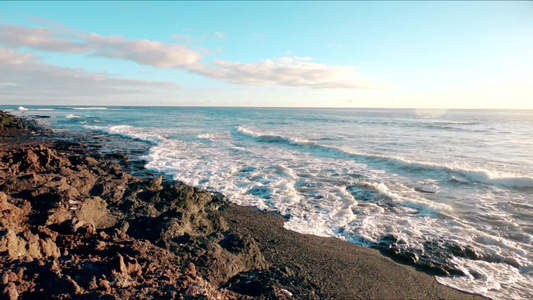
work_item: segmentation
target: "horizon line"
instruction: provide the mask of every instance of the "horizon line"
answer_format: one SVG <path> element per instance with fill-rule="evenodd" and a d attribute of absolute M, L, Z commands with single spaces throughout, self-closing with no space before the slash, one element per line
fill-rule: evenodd
<path fill-rule="evenodd" d="M 198 108 L 248 108 L 279 109 L 283 108 L 288 109 L 382 109 L 415 110 L 417 109 L 422 110 L 533 110 L 533 107 L 529 108 L 461 108 L 453 107 L 449 108 L 415 107 L 338 107 L 316 106 L 237 106 L 227 105 L 229 106 L 221 105 L 170 105 L 100 105 L 96 104 L 90 105 L 86 105 L 78 104 L 74 105 L 52 104 L 0 104 L 0 105 L 29 107 L 34 106 L 54 106 L 77 107 L 175 107 Z"/>

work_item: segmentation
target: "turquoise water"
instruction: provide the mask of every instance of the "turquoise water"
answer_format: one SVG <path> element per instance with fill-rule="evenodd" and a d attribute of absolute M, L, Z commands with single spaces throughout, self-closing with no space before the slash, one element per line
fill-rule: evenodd
<path fill-rule="evenodd" d="M 146 168 L 163 172 L 185 183 L 223 193 L 236 203 L 279 212 L 289 218 L 284 227 L 300 232 L 340 238 L 355 243 L 377 248 L 441 272 L 437 280 L 445 285 L 495 298 L 530 298 L 533 294 L 533 196 L 533 111 L 505 110 L 501 111 L 463 110 L 444 111 L 365 109 L 206 108 L 152 107 L 28 107 L 21 109 L 5 106 L 17 115 L 46 115 L 54 118 L 38 120 L 56 130 L 92 131 L 103 135 L 117 135 L 146 144 L 149 150 L 145 156 Z"/>

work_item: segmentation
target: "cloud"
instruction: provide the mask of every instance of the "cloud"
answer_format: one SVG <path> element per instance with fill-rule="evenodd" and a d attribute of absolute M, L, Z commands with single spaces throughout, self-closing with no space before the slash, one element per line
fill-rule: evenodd
<path fill-rule="evenodd" d="M 182 34 L 176 34 L 170 36 L 175 39 L 182 44 L 184 44 L 188 46 L 190 46 L 194 43 L 205 40 L 207 38 L 205 34 L 197 36 L 194 36 Z"/>
<path fill-rule="evenodd" d="M 55 30 L 47 28 L 32 27 L 0 24 L 0 43 L 14 48 L 27 47 L 35 50 L 72 53 L 85 53 L 90 55 L 103 57 L 129 60 L 142 65 L 148 65 L 157 68 L 163 68 L 180 67 L 196 63 L 203 57 L 200 53 L 185 46 L 178 44 L 167 44 L 155 41 L 145 40 L 128 40 L 119 36 L 106 37 L 93 33 L 90 34 L 82 33 L 73 34 L 73 30 L 70 31 L 70 36 L 64 37 L 66 30 Z"/>
<path fill-rule="evenodd" d="M 3 65 L 21 65 L 28 61 L 32 59 L 34 57 L 30 54 L 25 54 L 5 49 L 0 48 L 0 66 Z"/>
<path fill-rule="evenodd" d="M 188 35 L 176 34 L 171 36 L 171 37 L 175 38 L 177 41 L 182 42 L 188 44 L 193 43 L 191 42 L 195 39 L 194 38 Z"/>
<path fill-rule="evenodd" d="M 308 56 L 306 57 L 301 57 L 297 56 L 289 57 L 286 56 L 284 57 L 275 58 L 274 61 L 281 63 L 290 63 L 294 61 L 311 61 L 312 59 L 312 58 Z"/>
<path fill-rule="evenodd" d="M 226 33 L 215 31 L 214 33 L 218 39 L 223 39 L 225 37 Z"/>
<path fill-rule="evenodd" d="M 312 59 L 312 58 L 308 56 L 304 57 L 295 56 L 293 57 L 295 60 L 306 61 L 311 61 Z"/>
<path fill-rule="evenodd" d="M 260 62 L 247 64 L 231 62 L 220 60 L 214 62 L 215 67 L 211 67 L 201 66 L 193 71 L 200 74 L 234 84 L 265 86 L 274 85 L 280 85 L 296 87 L 307 87 L 319 89 L 378 89 L 385 88 L 388 86 L 376 84 L 371 80 L 364 78 L 355 72 L 353 66 L 333 66 L 309 62 L 287 57 L 282 57 L 272 60 L 265 60 Z"/>
<path fill-rule="evenodd" d="M 198 52 L 178 44 L 165 44 L 160 42 L 147 40 L 127 40 L 119 36 L 113 37 L 104 37 L 93 33 L 89 35 L 85 36 L 85 40 L 91 47 L 93 51 L 90 55 L 112 58 L 123 59 L 133 61 L 139 64 L 152 66 L 156 68 L 166 68 L 181 67 L 197 63 L 203 56 Z"/>
<path fill-rule="evenodd" d="M 91 50 L 88 44 L 83 41 L 76 39 L 56 38 L 56 33 L 54 30 L 47 28 L 32 27 L 13 25 L 0 24 L 0 42 L 5 45 L 13 47 L 28 47 L 36 50 L 60 52 L 81 53 Z"/>
<path fill-rule="evenodd" d="M 95 33 L 86 33 L 77 31 L 52 22 L 47 24 L 53 28 L 45 28 L 0 24 L 0 43 L 13 48 L 26 48 L 42 51 L 62 52 L 73 53 L 131 61 L 141 65 L 147 65 L 156 68 L 172 68 L 184 70 L 233 84 L 265 86 L 270 85 L 278 85 L 294 87 L 306 87 L 318 89 L 382 89 L 390 86 L 376 84 L 370 79 L 364 78 L 356 72 L 354 66 L 339 66 L 314 63 L 311 57 L 288 56 L 264 60 L 253 63 L 243 63 L 217 60 L 212 63 L 205 63 L 201 62 L 203 55 L 199 52 L 210 53 L 204 50 L 197 51 L 181 44 L 171 44 L 148 40 L 129 40 L 119 36 L 102 36 Z M 16 63 L 22 56 L 8 58 L 12 63 Z M 221 39 L 226 33 L 214 32 Z M 179 40 L 185 40 L 185 36 L 174 36 Z"/>
<path fill-rule="evenodd" d="M 282 63 L 291 63 L 293 60 L 293 58 L 289 57 L 281 57 L 273 59 L 277 62 Z"/>
<path fill-rule="evenodd" d="M 0 79 L 1 87 L 0 100 L 11 102 L 15 100 L 51 99 L 79 97 L 85 97 L 130 94 L 147 93 L 153 89 L 175 89 L 178 85 L 168 82 L 158 82 L 117 78 L 106 73 L 99 73 L 89 72 L 83 69 L 69 68 L 44 63 L 39 58 L 29 54 L 21 53 L 6 49 L 0 48 Z"/>

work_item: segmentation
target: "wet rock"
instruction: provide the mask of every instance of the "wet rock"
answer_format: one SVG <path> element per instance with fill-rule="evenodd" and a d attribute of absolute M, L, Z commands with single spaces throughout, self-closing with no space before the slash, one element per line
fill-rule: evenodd
<path fill-rule="evenodd" d="M 12 283 L 9 283 L 5 289 L 4 288 L 3 294 L 6 298 L 10 300 L 14 300 L 18 299 L 19 295 L 15 284 L 11 282 Z"/>
<path fill-rule="evenodd" d="M 163 176 L 159 176 L 151 180 L 149 186 L 146 188 L 149 190 L 155 192 L 162 190 L 163 188 L 161 184 L 162 184 Z"/>
<path fill-rule="evenodd" d="M 70 276 L 67 275 L 66 277 L 66 281 L 68 282 L 70 286 L 69 287 L 71 290 L 71 292 L 77 295 L 81 294 L 84 292 L 82 288 L 79 286 L 77 282 L 73 280 Z"/>
<path fill-rule="evenodd" d="M 7 114 L 2 111 L 0 111 L 0 130 L 9 129 L 21 129 L 24 127 L 23 126 L 19 119 L 13 116 Z"/>

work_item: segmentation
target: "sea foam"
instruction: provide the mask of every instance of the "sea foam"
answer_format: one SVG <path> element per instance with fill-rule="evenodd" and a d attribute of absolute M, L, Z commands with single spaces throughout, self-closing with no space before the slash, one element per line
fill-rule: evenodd
<path fill-rule="evenodd" d="M 163 172 L 177 180 L 202 188 L 222 193 L 235 203 L 277 212 L 287 217 L 285 228 L 305 233 L 334 237 L 418 259 L 418 264 L 465 273 L 462 277 L 439 277 L 441 283 L 491 298 L 525 298 L 531 292 L 533 251 L 530 228 L 532 182 L 529 125 L 519 120 L 531 118 L 514 112 L 494 113 L 484 112 L 465 117 L 466 112 L 442 119 L 416 119 L 401 111 L 370 112 L 366 111 L 276 110 L 246 109 L 238 110 L 211 108 L 168 108 L 163 115 L 160 108 L 131 109 L 135 122 L 111 126 L 89 126 L 84 128 L 105 134 L 119 135 L 149 143 L 146 168 Z M 110 110 L 98 112 L 98 118 L 109 124 L 117 123 L 120 116 Z"/>
<path fill-rule="evenodd" d="M 152 143 L 158 143 L 166 138 L 159 135 L 148 132 L 143 128 L 134 127 L 129 125 L 104 126 L 95 126 L 85 125 L 84 128 L 109 134 L 122 136 L 136 139 Z"/>
<path fill-rule="evenodd" d="M 106 110 L 109 108 L 107 107 L 72 107 L 72 109 L 77 110 Z"/>
<path fill-rule="evenodd" d="M 237 129 L 240 133 L 257 139 L 262 142 L 275 143 L 279 143 L 297 146 L 319 149 L 325 152 L 342 157 L 350 157 L 354 159 L 359 159 L 368 164 L 377 165 L 375 164 L 386 163 L 394 165 L 397 170 L 408 168 L 414 170 L 437 171 L 445 173 L 453 173 L 463 177 L 473 182 L 512 188 L 533 188 L 533 177 L 521 176 L 513 174 L 481 169 L 469 169 L 437 163 L 420 161 L 415 161 L 395 156 L 379 155 L 360 152 L 344 147 L 339 148 L 320 144 L 306 139 L 292 137 L 288 137 L 270 132 L 263 132 L 238 125 Z M 389 166 L 384 166 L 384 168 L 389 168 Z"/>

